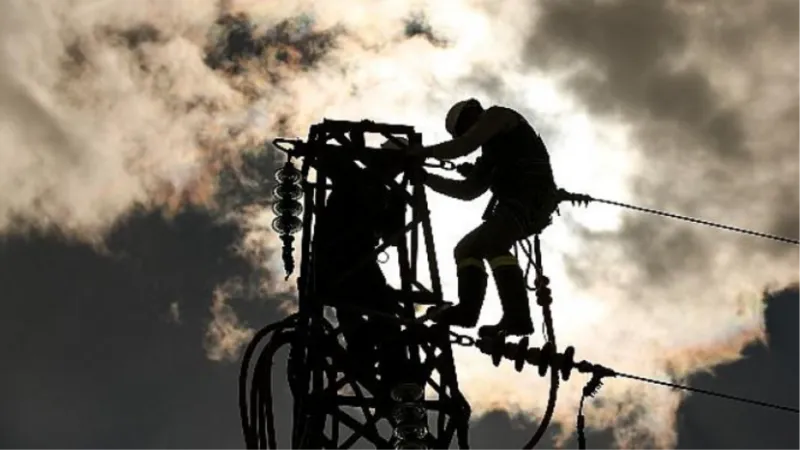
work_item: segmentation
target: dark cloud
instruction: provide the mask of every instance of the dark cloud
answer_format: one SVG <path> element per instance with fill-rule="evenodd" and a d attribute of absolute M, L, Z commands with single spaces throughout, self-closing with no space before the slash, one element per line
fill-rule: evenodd
<path fill-rule="evenodd" d="M 0 285 L 5 313 L 0 318 L 0 357 L 5 363 L 1 375 L 0 446 L 23 448 L 231 448 L 240 446 L 236 400 L 237 365 L 209 361 L 203 344 L 208 323 L 213 289 L 233 276 L 247 277 L 251 270 L 248 264 L 231 253 L 241 234 L 235 226 L 225 225 L 202 211 L 186 211 L 167 221 L 160 213 L 137 213 L 110 234 L 106 251 L 98 252 L 85 245 L 68 242 L 54 235 L 9 236 L 0 243 Z M 280 316 L 271 303 L 239 302 L 235 306 L 257 326 Z M 170 304 L 179 304 L 180 324 L 170 318 Z M 279 397 L 279 407 L 288 407 Z"/>
<path fill-rule="evenodd" d="M 118 34 L 124 41 L 129 48 L 134 48 L 148 42 L 159 42 L 162 38 L 162 32 L 150 24 L 143 24 L 143 25 L 115 32 L 109 29 L 109 33 Z"/>
<path fill-rule="evenodd" d="M 536 430 L 537 424 L 511 416 L 505 412 L 495 411 L 484 416 L 471 427 L 470 434 L 470 448 L 519 449 L 530 440 Z M 598 432 L 591 430 L 586 430 L 587 448 L 611 448 L 614 442 L 612 433 L 608 431 Z M 543 436 L 542 440 L 538 443 L 537 448 L 558 448 L 556 444 L 559 437 L 560 430 L 557 425 L 551 425 Z M 578 448 L 577 436 L 574 436 L 561 443 L 561 448 Z M 544 378 L 537 388 L 546 390 Z"/>
<path fill-rule="evenodd" d="M 644 2 L 633 0 L 614 1 L 544 1 L 534 33 L 527 43 L 524 53 L 530 64 L 552 68 L 583 64 L 587 65 L 568 82 L 568 87 L 580 97 L 593 114 L 619 116 L 630 122 L 653 121 L 678 127 L 681 134 L 689 134 L 699 139 L 702 149 L 715 152 L 728 158 L 744 156 L 739 146 L 742 140 L 741 118 L 733 111 L 725 109 L 706 76 L 698 68 L 675 69 L 673 58 L 680 56 L 686 49 L 689 38 L 689 26 L 685 16 L 671 7 L 671 2 L 657 0 Z"/>
<path fill-rule="evenodd" d="M 798 364 L 798 341 L 797 336 L 799 308 L 797 290 L 775 294 L 769 298 L 766 314 L 766 322 L 769 345 L 753 344 L 744 351 L 744 359 L 715 369 L 713 375 L 698 375 L 691 380 L 692 386 L 726 393 L 795 408 L 798 407 L 798 379 L 800 375 Z M 700 395 L 693 395 L 682 405 L 678 415 L 678 448 L 798 448 L 798 423 L 796 414 L 761 408 Z"/>
<path fill-rule="evenodd" d="M 245 69 L 245 65 L 249 60 L 268 58 L 274 59 L 276 63 L 291 64 L 305 70 L 313 66 L 333 48 L 336 37 L 343 31 L 338 29 L 320 31 L 314 29 L 313 20 L 308 16 L 301 16 L 284 20 L 263 31 L 259 30 L 246 14 L 224 15 L 217 21 L 218 33 L 209 50 L 206 61 L 209 66 L 215 69 L 221 69 L 237 73 Z"/>
<path fill-rule="evenodd" d="M 755 50 L 772 52 L 778 58 L 797 62 L 797 2 L 685 2 L 621 0 L 597 1 L 547 1 L 539 2 L 537 21 L 525 45 L 523 56 L 527 64 L 546 71 L 571 71 L 564 84 L 596 118 L 615 118 L 632 127 L 633 147 L 644 158 L 632 180 L 632 191 L 649 206 L 738 226 L 750 226 L 789 237 L 797 236 L 799 219 L 797 204 L 798 180 L 788 172 L 776 177 L 771 172 L 797 166 L 797 81 L 783 104 L 766 104 L 755 92 L 767 92 L 777 75 L 758 65 Z M 714 255 L 721 244 L 700 228 L 638 214 L 625 216 L 620 232 L 608 234 L 584 233 L 585 239 L 598 242 L 597 252 L 604 245 L 619 245 L 640 274 L 642 283 L 669 283 L 672 269 L 679 267 L 683 275 Z M 749 78 L 754 86 L 753 100 L 734 102 L 716 86 L 710 69 L 702 64 L 717 57 L 736 61 L 735 74 Z M 744 240 L 735 241 L 743 253 L 754 251 L 785 255 L 795 249 Z M 765 141 L 757 132 L 779 136 L 778 140 L 760 144 Z M 769 133 L 753 127 L 761 120 L 768 122 Z M 694 52 L 694 62 L 683 59 Z M 572 264 L 595 264 L 584 260 Z M 725 215 L 718 213 L 725 206 Z"/>
<path fill-rule="evenodd" d="M 448 41 L 443 37 L 436 34 L 429 23 L 427 17 L 423 14 L 419 13 L 411 16 L 405 21 L 405 37 L 410 38 L 420 36 L 436 47 L 444 47 L 448 45 Z"/>
<path fill-rule="evenodd" d="M 120 29 L 105 27 L 98 32 L 106 42 L 123 46 L 135 53 L 143 44 L 149 44 L 163 42 L 164 37 L 161 31 L 149 24 L 141 24 L 141 25 Z M 62 60 L 63 68 L 67 76 L 79 74 L 83 70 L 89 69 L 86 65 L 89 59 L 86 54 L 92 50 L 86 47 L 86 40 L 83 36 L 74 38 L 72 42 L 67 45 Z M 149 70 L 146 58 L 142 57 L 141 53 L 137 53 L 137 57 L 141 70 L 145 71 Z"/>
<path fill-rule="evenodd" d="M 766 33 L 783 40 L 790 45 L 798 39 L 798 2 L 791 0 L 778 0 L 754 3 L 743 0 L 735 0 L 727 2 L 717 2 L 697 1 L 693 2 L 716 17 L 713 28 L 716 31 L 707 37 L 719 51 L 731 56 L 745 56 L 754 52 L 753 42 Z"/>
<path fill-rule="evenodd" d="M 769 8 L 764 21 L 779 32 L 788 39 L 797 39 L 800 26 L 798 19 L 800 12 L 800 5 L 796 1 L 787 0 L 785 1 L 777 1 Z"/>

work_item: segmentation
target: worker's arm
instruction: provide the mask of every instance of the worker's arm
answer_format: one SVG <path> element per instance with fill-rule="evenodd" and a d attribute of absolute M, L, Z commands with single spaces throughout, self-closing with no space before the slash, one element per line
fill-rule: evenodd
<path fill-rule="evenodd" d="M 510 109 L 499 107 L 490 107 L 481 117 L 463 136 L 421 149 L 421 156 L 447 160 L 466 156 L 476 150 L 493 137 L 515 126 L 519 120 L 517 115 Z"/>
<path fill-rule="evenodd" d="M 450 179 L 428 173 L 425 180 L 425 184 L 433 190 L 443 195 L 462 200 L 472 200 L 478 197 L 484 193 L 489 189 L 491 177 L 491 171 L 488 165 L 483 163 L 479 160 L 466 179 L 460 180 Z"/>

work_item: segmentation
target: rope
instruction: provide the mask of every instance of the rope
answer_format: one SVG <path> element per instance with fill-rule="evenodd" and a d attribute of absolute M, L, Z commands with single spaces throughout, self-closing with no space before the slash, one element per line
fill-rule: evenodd
<path fill-rule="evenodd" d="M 648 208 L 637 206 L 615 201 L 585 196 L 587 201 L 588 200 L 625 208 L 637 211 L 689 222 L 734 232 L 796 245 L 800 245 L 800 240 L 764 233 L 708 221 L 700 219 Z"/>

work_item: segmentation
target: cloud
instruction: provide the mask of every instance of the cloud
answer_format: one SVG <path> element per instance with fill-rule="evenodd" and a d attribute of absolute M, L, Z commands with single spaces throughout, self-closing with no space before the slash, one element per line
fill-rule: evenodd
<path fill-rule="evenodd" d="M 786 2 L 544 1 L 540 2 L 424 1 L 350 2 L 346 11 L 335 1 L 263 2 L 252 0 L 158 2 L 7 0 L 0 8 L 0 233 L 41 226 L 90 243 L 105 240 L 109 231 L 142 209 L 166 211 L 174 218 L 200 205 L 222 223 L 236 223 L 241 233 L 232 247 L 257 269 L 237 281 L 242 298 L 292 297 L 292 286 L 281 283 L 274 255 L 279 243 L 270 229 L 271 170 L 282 160 L 261 143 L 275 135 L 300 136 L 323 117 L 414 124 L 430 143 L 444 138 L 442 118 L 449 103 L 469 95 L 518 108 L 539 128 L 552 151 L 556 174 L 566 186 L 596 194 L 617 193 L 620 200 L 796 237 L 798 231 L 797 24 L 796 4 Z M 737 358 L 744 344 L 763 337 L 763 289 L 797 281 L 797 249 L 592 205 L 588 211 L 570 210 L 545 234 L 547 265 L 553 280 L 560 342 L 577 346 L 579 356 L 624 370 L 631 367 L 653 376 L 683 378 Z M 675 441 L 675 414 L 682 397 L 629 382 L 607 385 L 593 410 L 591 426 L 615 428 L 619 444 L 634 440 L 668 446 Z M 458 352 L 463 387 L 478 415 L 498 407 L 534 418 L 541 414 L 545 390 L 528 389 L 537 377 L 491 367 L 483 356 Z M 246 337 L 239 306 L 220 278 L 218 294 L 198 306 L 217 315 L 208 343 L 237 343 Z M 438 248 L 451 247 L 478 217 L 482 206 L 452 206 L 454 202 L 430 196 Z M 569 433 L 581 385 L 566 384 L 556 419 Z M 440 259 L 446 287 L 452 294 L 452 262 Z M 212 353 L 217 358 L 234 355 L 231 345 Z M 187 304 L 178 302 L 181 322 L 187 318 Z M 486 316 L 499 312 L 490 297 Z"/>
<path fill-rule="evenodd" d="M 205 344 L 208 358 L 215 361 L 236 361 L 240 355 L 240 352 L 253 336 L 255 331 L 251 328 L 242 325 L 235 311 L 228 303 L 229 297 L 236 294 L 239 289 L 231 286 L 231 282 L 226 285 L 217 287 L 213 295 L 213 301 L 211 309 L 213 319 L 208 325 Z"/>
<path fill-rule="evenodd" d="M 0 120 L 3 195 L 0 201 L 0 230 L 22 224 L 59 228 L 84 238 L 105 230 L 134 205 L 165 206 L 207 202 L 213 190 L 214 169 L 237 151 L 264 138 L 263 132 L 247 120 L 248 98 L 204 64 L 205 35 L 219 13 L 215 2 L 178 2 L 129 5 L 105 1 L 11 1 L 3 3 L 0 95 L 3 99 Z"/>
<path fill-rule="evenodd" d="M 632 138 L 629 148 L 638 162 L 630 174 L 630 193 L 618 200 L 795 238 L 798 234 L 797 24 L 773 20 L 779 15 L 797 16 L 797 2 L 642 2 L 626 1 L 541 1 L 533 31 L 526 42 L 525 62 L 538 70 L 562 74 L 562 86 L 596 119 L 624 124 Z M 737 358 L 745 344 L 761 337 L 763 309 L 758 293 L 766 286 L 780 287 L 797 280 L 797 248 L 637 213 L 625 213 L 617 230 L 599 232 L 582 225 L 572 229 L 581 237 L 580 250 L 566 256 L 568 270 L 611 309 L 608 326 L 595 329 L 599 343 L 630 354 L 616 356 L 584 344 L 583 349 L 622 366 L 646 370 L 675 378 Z M 672 446 L 671 427 L 648 417 L 647 411 L 657 411 L 653 398 L 628 403 L 646 406 L 636 427 L 650 428 L 656 446 Z M 658 401 L 665 415 L 678 406 L 670 393 Z M 586 219 L 598 205 L 585 213 L 576 211 L 572 218 Z M 629 440 L 626 426 L 617 431 L 617 438 Z"/>
<path fill-rule="evenodd" d="M 208 302 L 216 288 L 233 277 L 247 277 L 252 271 L 250 264 L 231 251 L 240 233 L 236 226 L 220 223 L 206 212 L 186 209 L 168 220 L 157 212 L 134 211 L 125 222 L 113 227 L 106 240 L 107 252 L 101 254 L 90 245 L 65 241 L 63 236 L 34 232 L 24 236 L 8 236 L 0 240 L 0 283 L 5 314 L 0 317 L 0 337 L 5 342 L 17 341 L 20 345 L 3 345 L 0 354 L 9 364 L 0 376 L 5 403 L 0 409 L 0 443 L 3 447 L 130 448 L 233 448 L 240 440 L 235 399 L 236 367 L 210 361 L 203 345 L 208 324 L 215 319 Z M 270 303 L 231 298 L 229 302 L 238 312 L 263 321 L 281 316 Z M 170 316 L 174 304 L 180 308 L 180 324 L 174 323 Z"/>

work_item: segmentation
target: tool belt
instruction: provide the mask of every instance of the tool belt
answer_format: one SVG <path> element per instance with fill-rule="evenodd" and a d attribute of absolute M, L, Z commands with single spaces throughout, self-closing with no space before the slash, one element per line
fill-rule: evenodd
<path fill-rule="evenodd" d="M 538 233 L 551 223 L 553 213 L 557 212 L 559 201 L 557 188 L 554 187 L 550 188 L 543 188 L 538 192 L 531 193 L 529 192 L 520 193 L 520 197 L 506 199 L 503 195 L 493 194 L 482 216 L 482 220 L 486 221 L 494 216 L 499 207 L 507 206 L 511 213 L 515 215 L 517 220 L 528 230 L 532 233 Z"/>

